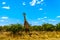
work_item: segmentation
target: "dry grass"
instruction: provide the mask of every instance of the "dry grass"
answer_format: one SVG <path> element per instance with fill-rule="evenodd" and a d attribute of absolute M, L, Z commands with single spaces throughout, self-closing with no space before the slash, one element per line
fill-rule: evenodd
<path fill-rule="evenodd" d="M 14 36 L 9 32 L 0 32 L 0 40 L 60 40 L 60 32 L 58 31 L 49 32 L 43 31 L 37 32 L 39 31 L 32 31 L 34 32 L 27 33 L 23 32 L 18 35 L 14 35 Z"/>

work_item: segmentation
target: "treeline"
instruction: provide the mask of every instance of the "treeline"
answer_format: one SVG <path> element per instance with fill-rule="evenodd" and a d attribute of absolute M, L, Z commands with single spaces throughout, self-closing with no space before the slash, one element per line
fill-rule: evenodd
<path fill-rule="evenodd" d="M 47 23 L 45 23 L 40 26 L 36 26 L 38 25 L 32 26 L 30 24 L 29 31 L 60 31 L 60 23 L 59 23 L 55 25 Z M 10 25 L 0 26 L 0 33 L 1 31 L 5 31 L 9 32 L 7 31 L 14 33 L 20 32 L 21 30 L 21 32 L 25 31 L 25 29 L 23 25 L 19 24 L 12 24 Z"/>

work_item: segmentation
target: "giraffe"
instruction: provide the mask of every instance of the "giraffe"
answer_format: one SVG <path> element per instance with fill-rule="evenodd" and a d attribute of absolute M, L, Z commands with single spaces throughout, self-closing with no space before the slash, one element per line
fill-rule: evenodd
<path fill-rule="evenodd" d="M 24 19 L 24 23 L 25 31 L 28 32 L 29 30 L 29 24 L 26 19 L 26 15 L 27 14 L 23 13 Z"/>

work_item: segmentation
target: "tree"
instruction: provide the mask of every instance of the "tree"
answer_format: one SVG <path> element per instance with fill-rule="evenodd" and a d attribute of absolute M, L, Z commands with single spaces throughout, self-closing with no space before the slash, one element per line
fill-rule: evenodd
<path fill-rule="evenodd" d="M 11 27 L 10 25 L 9 31 L 10 31 L 14 34 L 19 33 L 17 32 L 22 31 L 22 25 L 20 24 L 11 24 Z"/>
<path fill-rule="evenodd" d="M 47 31 L 51 31 L 55 30 L 55 26 L 51 24 L 46 23 L 48 24 L 43 24 L 42 26 L 43 32 L 44 30 Z"/>
<path fill-rule="evenodd" d="M 2 25 L 1 27 L 0 25 L 0 31 L 4 30 L 3 29 Z"/>
<path fill-rule="evenodd" d="M 60 23 L 56 24 L 56 30 L 59 31 L 60 31 Z"/>
<path fill-rule="evenodd" d="M 40 26 L 34 25 L 36 26 L 32 26 L 32 29 L 36 31 L 40 31 L 41 30 L 41 26 Z"/>

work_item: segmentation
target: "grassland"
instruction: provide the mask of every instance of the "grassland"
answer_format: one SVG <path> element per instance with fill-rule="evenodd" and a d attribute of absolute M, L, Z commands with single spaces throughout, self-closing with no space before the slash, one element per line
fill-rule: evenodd
<path fill-rule="evenodd" d="M 60 23 L 59 23 L 55 25 L 50 24 L 46 23 L 48 24 L 43 24 L 40 26 L 38 26 L 34 25 L 36 26 L 31 26 L 30 25 L 29 30 L 26 34 L 26 30 L 24 26 L 20 24 L 14 24 L 2 26 L 0 26 L 0 40 L 60 40 Z"/>
<path fill-rule="evenodd" d="M 60 40 L 60 31 L 52 31 L 54 32 L 48 31 L 33 31 L 29 33 L 21 32 L 18 34 L 14 35 L 9 32 L 0 32 L 0 40 Z"/>

